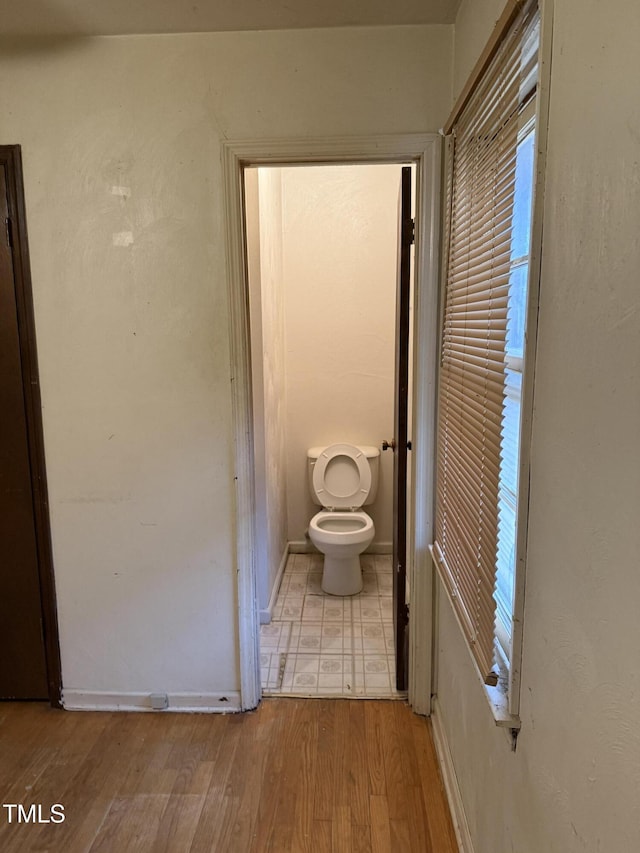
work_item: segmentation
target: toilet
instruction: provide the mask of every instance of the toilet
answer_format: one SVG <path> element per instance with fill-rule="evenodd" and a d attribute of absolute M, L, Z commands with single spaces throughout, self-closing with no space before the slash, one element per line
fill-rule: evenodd
<path fill-rule="evenodd" d="M 334 444 L 327 447 L 312 447 L 307 452 L 309 484 L 313 503 L 324 508 L 310 519 L 309 537 L 317 549 L 324 554 L 322 590 L 331 595 L 344 596 L 358 594 L 362 588 L 362 575 L 359 556 L 373 541 L 375 530 L 373 520 L 360 508 L 373 503 L 377 494 L 379 462 L 379 451 L 377 447 Z"/>

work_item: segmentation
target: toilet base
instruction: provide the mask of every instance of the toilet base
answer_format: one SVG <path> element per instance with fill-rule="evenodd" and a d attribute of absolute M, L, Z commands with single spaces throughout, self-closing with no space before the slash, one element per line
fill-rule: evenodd
<path fill-rule="evenodd" d="M 359 555 L 339 558 L 325 554 L 322 581 L 322 590 L 328 594 L 338 596 L 348 596 L 358 594 L 363 588 L 362 574 Z"/>

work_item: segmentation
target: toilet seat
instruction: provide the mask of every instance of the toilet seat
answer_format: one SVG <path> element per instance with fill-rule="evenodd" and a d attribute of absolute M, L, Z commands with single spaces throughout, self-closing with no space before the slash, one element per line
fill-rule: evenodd
<path fill-rule="evenodd" d="M 314 467 L 312 481 L 315 493 L 322 506 L 330 510 L 352 510 L 361 507 L 369 494 L 371 483 L 371 468 L 365 455 L 359 448 L 349 444 L 340 443 L 329 446 L 319 456 Z"/>

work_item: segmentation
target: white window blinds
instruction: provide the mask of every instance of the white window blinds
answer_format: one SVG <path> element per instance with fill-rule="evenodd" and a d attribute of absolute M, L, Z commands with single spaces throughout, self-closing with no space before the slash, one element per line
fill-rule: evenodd
<path fill-rule="evenodd" d="M 453 126 L 453 148 L 448 205 L 446 276 L 438 408 L 436 531 L 434 554 L 481 673 L 487 683 L 496 683 L 494 665 L 496 563 L 498 550 L 499 502 L 503 420 L 505 416 L 507 319 L 512 261 L 512 235 L 519 114 L 535 90 L 537 75 L 538 14 L 536 4 L 528 4 L 515 20 Z"/>

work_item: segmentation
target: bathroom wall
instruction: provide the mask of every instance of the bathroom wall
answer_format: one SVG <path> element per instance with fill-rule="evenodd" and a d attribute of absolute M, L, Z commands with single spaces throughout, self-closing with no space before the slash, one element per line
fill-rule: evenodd
<path fill-rule="evenodd" d="M 282 185 L 281 170 L 277 168 L 245 169 L 245 191 L 249 285 L 253 396 L 254 404 L 254 451 L 256 506 L 256 535 L 259 546 L 255 553 L 258 601 L 262 621 L 269 621 L 268 608 L 287 546 L 286 467 L 286 422 L 284 289 L 283 282 Z"/>
<path fill-rule="evenodd" d="M 310 518 L 318 509 L 311 501 L 307 485 L 306 454 L 308 447 L 342 442 L 380 446 L 383 439 L 393 437 L 397 223 L 397 203 L 401 168 L 396 165 L 298 168 L 283 169 L 284 282 L 286 297 L 286 347 L 288 538 L 295 542 L 303 542 Z M 375 543 L 392 542 L 392 453 L 382 453 L 378 499 L 369 509 L 376 528 Z"/>
<path fill-rule="evenodd" d="M 640 432 L 640 311 L 638 223 L 640 219 L 640 53 L 640 7 L 635 0 L 558 0 L 544 3 L 545 22 L 554 14 L 542 268 L 533 434 L 521 700 L 522 727 L 515 754 L 503 732 L 496 729 L 455 618 L 444 595 L 440 595 L 438 699 L 475 853 L 629 853 L 637 849 L 640 820 L 640 681 L 638 668 L 640 579 L 640 469 L 638 447 Z M 456 24 L 456 79 L 458 88 L 484 45 L 503 4 L 464 0 Z"/>
<path fill-rule="evenodd" d="M 352 28 L 302 31 L 3 41 L 0 51 L 0 139 L 22 145 L 39 357 L 65 702 L 69 705 L 144 706 L 149 691 L 168 691 L 171 703 L 232 708 L 239 690 L 231 375 L 220 146 L 223 140 L 437 131 L 449 107 L 452 27 Z"/>

